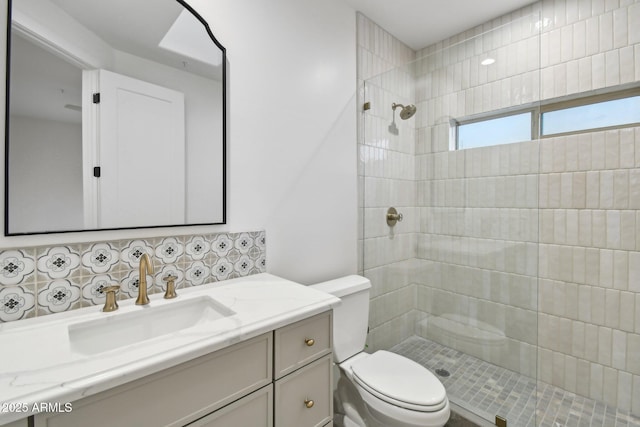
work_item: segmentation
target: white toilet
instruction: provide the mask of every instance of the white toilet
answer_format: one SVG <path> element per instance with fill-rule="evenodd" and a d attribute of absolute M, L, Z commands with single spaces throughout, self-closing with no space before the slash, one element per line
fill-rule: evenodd
<path fill-rule="evenodd" d="M 399 355 L 383 350 L 370 354 L 364 352 L 368 323 L 370 281 L 364 277 L 353 275 L 311 286 L 315 289 L 320 290 L 341 298 L 342 304 L 334 310 L 333 323 L 333 343 L 334 359 L 340 370 L 340 376 L 335 393 L 335 413 L 334 422 L 336 426 L 353 427 L 443 427 L 450 417 L 450 407 L 444 386 L 431 372 L 419 364 Z"/>

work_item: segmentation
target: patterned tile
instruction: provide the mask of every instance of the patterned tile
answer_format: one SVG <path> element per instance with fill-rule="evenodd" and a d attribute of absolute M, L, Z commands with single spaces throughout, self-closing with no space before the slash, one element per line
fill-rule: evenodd
<path fill-rule="evenodd" d="M 174 236 L 152 239 L 142 239 L 87 243 L 82 245 L 61 245 L 50 247 L 34 247 L 0 251 L 0 322 L 6 322 L 104 303 L 103 287 L 120 283 L 119 299 L 137 298 L 139 282 L 138 273 L 139 259 L 145 252 L 150 256 L 154 265 L 155 274 L 146 276 L 150 293 L 159 292 L 166 286 L 162 280 L 170 271 L 179 277 L 175 284 L 180 287 L 200 285 L 221 280 L 255 274 L 266 271 L 266 248 L 264 231 L 235 233 L 221 233 L 209 235 Z"/>
<path fill-rule="evenodd" d="M 18 320 L 29 317 L 35 313 L 36 300 L 35 295 L 35 285 L 25 285 L 23 286 L 6 286 L 0 287 L 0 321 L 6 322 Z"/>
<path fill-rule="evenodd" d="M 137 297 L 138 293 L 139 281 L 139 274 L 137 270 L 132 270 L 125 273 L 120 283 L 120 294 L 125 298 L 132 298 Z M 150 277 L 149 275 L 148 281 Z"/>
<path fill-rule="evenodd" d="M 240 259 L 243 254 L 238 249 L 234 248 L 233 248 L 226 254 L 225 258 L 230 262 L 233 264 L 240 260 Z"/>
<path fill-rule="evenodd" d="M 110 243 L 97 243 L 84 250 L 82 256 L 82 265 L 88 269 L 93 274 L 105 273 L 113 269 L 118 264 L 120 257 L 120 252 Z"/>
<path fill-rule="evenodd" d="M 247 254 L 251 260 L 256 260 L 261 256 L 263 252 L 261 251 L 259 247 L 255 246 L 252 246 L 252 247 L 248 249 Z"/>
<path fill-rule="evenodd" d="M 185 271 L 185 284 L 188 286 L 198 286 L 207 283 L 211 280 L 211 269 L 205 265 L 203 261 L 197 261 L 188 265 Z"/>
<path fill-rule="evenodd" d="M 124 264 L 130 268 L 137 268 L 139 264 L 139 261 L 143 254 L 147 254 L 151 257 L 154 253 L 153 247 L 151 243 L 145 240 L 132 240 L 134 241 L 126 242 L 126 245 L 122 245 L 123 248 L 121 252 L 121 259 Z"/>
<path fill-rule="evenodd" d="M 250 249 L 254 247 L 254 239 L 247 233 L 239 233 L 234 240 L 234 247 L 242 254 L 247 254 L 250 250 Z"/>
<path fill-rule="evenodd" d="M 103 292 L 103 288 L 114 285 L 119 285 L 121 282 L 111 275 L 107 274 L 101 274 L 90 277 L 82 286 L 82 293 L 83 305 L 100 305 L 105 303 L 105 295 Z"/>
<path fill-rule="evenodd" d="M 266 249 L 266 233 L 263 231 L 259 231 L 255 232 L 250 232 L 249 235 L 253 238 L 257 248 L 261 251 L 264 252 Z"/>
<path fill-rule="evenodd" d="M 187 242 L 185 247 L 185 251 L 187 256 L 189 260 L 197 261 L 202 260 L 206 257 L 209 252 L 211 248 L 211 244 L 202 236 L 192 236 Z"/>
<path fill-rule="evenodd" d="M 243 254 L 234 264 L 234 271 L 238 273 L 240 277 L 247 276 L 254 266 L 254 262 L 247 254 Z"/>
<path fill-rule="evenodd" d="M 449 398 L 452 402 L 488 420 L 494 420 L 496 414 L 506 417 L 510 427 L 557 427 L 561 426 L 640 427 L 640 418 L 611 406 L 575 394 L 489 363 L 426 339 L 414 336 L 389 349 L 421 364 L 434 373 L 439 369 L 447 370 L 450 376 L 437 376 L 445 387 Z"/>
<path fill-rule="evenodd" d="M 266 272 L 266 233 L 263 231 L 249 233 L 254 237 L 255 245 L 254 249 L 257 249 L 257 251 L 253 250 L 249 253 L 250 257 L 255 261 L 255 267 L 250 274 L 257 274 Z"/>
<path fill-rule="evenodd" d="M 255 270 L 256 272 L 251 274 L 257 274 L 266 272 L 266 256 L 264 255 L 260 255 L 255 262 L 255 266 L 256 266 Z"/>
<path fill-rule="evenodd" d="M 57 246 L 45 250 L 38 256 L 37 267 L 40 272 L 43 273 L 51 279 L 58 279 L 65 278 L 71 275 L 71 273 L 78 269 L 80 262 L 80 257 L 78 252 L 72 247 Z"/>
<path fill-rule="evenodd" d="M 219 281 L 228 279 L 234 269 L 233 265 L 228 259 L 224 258 L 220 258 L 212 267 L 211 271 L 212 279 L 215 281 Z"/>
<path fill-rule="evenodd" d="M 155 251 L 155 255 L 159 261 L 163 264 L 174 264 L 179 261 L 180 258 L 184 252 L 184 245 L 175 237 L 169 237 L 162 240 L 161 243 L 156 246 Z"/>
<path fill-rule="evenodd" d="M 233 241 L 228 234 L 222 233 L 224 234 L 219 234 L 214 237 L 211 244 L 211 250 L 220 258 L 225 257 L 234 246 L 234 242 Z"/>
<path fill-rule="evenodd" d="M 22 283 L 27 283 L 34 280 L 35 258 L 20 250 L 9 250 L 0 252 L 0 285 L 16 285 Z"/>
<path fill-rule="evenodd" d="M 243 277 L 241 274 L 235 271 L 232 271 L 227 278 L 228 279 L 234 279 L 238 278 Z"/>
<path fill-rule="evenodd" d="M 38 296 L 37 298 L 39 311 L 46 313 L 57 313 L 69 310 L 74 304 L 80 300 L 81 290 L 79 284 L 67 279 L 59 279 L 51 282 L 38 289 Z"/>
<path fill-rule="evenodd" d="M 178 277 L 175 281 L 176 289 L 183 287 L 184 279 L 184 273 L 177 266 L 173 265 L 166 265 L 154 273 L 153 282 L 148 282 L 149 287 L 153 288 L 154 292 L 164 292 L 166 289 L 166 282 L 162 279 L 170 275 Z"/>

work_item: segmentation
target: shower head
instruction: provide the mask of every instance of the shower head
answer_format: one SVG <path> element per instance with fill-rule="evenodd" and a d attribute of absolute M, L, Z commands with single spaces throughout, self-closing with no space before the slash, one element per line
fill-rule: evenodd
<path fill-rule="evenodd" d="M 404 106 L 400 104 L 393 103 L 392 106 L 394 112 L 397 107 L 401 107 L 402 109 L 400 113 L 400 118 L 404 120 L 406 120 L 410 118 L 416 113 L 416 109 L 415 105 L 411 104 L 406 106 Z"/>

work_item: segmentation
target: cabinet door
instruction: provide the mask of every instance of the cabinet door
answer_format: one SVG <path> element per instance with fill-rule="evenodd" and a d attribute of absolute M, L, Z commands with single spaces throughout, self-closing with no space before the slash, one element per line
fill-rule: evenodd
<path fill-rule="evenodd" d="M 332 403 L 332 355 L 330 354 L 275 382 L 275 426 L 280 427 L 308 427 L 323 426 L 331 421 L 333 412 Z"/>
<path fill-rule="evenodd" d="M 273 386 L 269 385 L 211 414 L 188 425 L 188 427 L 219 427 L 240 426 L 263 427 L 273 427 L 273 394 L 272 390 Z"/>
<path fill-rule="evenodd" d="M 240 398 L 271 383 L 272 379 L 272 333 L 267 333 L 166 370 L 78 401 L 74 402 L 72 412 L 61 414 L 40 414 L 35 417 L 35 427 L 99 427 L 182 426 L 235 401 Z"/>

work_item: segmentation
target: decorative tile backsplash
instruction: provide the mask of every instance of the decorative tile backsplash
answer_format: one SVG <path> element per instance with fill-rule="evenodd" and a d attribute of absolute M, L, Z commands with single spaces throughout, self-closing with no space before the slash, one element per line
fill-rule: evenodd
<path fill-rule="evenodd" d="M 165 282 L 161 279 L 170 274 L 177 276 L 176 285 L 178 289 L 233 278 L 266 272 L 265 231 L 256 232 L 222 233 L 202 235 L 174 236 L 148 239 L 122 240 L 44 247 L 33 247 L 0 251 L 0 323 L 55 313 L 104 303 L 105 297 L 103 288 L 115 284 L 122 286 L 118 295 L 120 300 L 136 297 L 139 279 L 138 265 L 140 257 L 145 253 L 149 255 L 154 267 L 154 275 L 146 277 L 150 294 L 164 292 Z"/>

